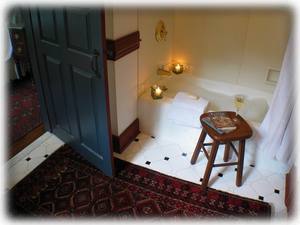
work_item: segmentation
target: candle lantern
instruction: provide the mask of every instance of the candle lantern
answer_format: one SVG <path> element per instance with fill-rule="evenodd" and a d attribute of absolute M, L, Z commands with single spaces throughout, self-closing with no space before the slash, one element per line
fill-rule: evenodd
<path fill-rule="evenodd" d="M 158 85 L 154 85 L 152 86 L 151 87 L 151 95 L 153 99 L 159 99 L 163 98 L 163 92 L 162 88 Z"/>

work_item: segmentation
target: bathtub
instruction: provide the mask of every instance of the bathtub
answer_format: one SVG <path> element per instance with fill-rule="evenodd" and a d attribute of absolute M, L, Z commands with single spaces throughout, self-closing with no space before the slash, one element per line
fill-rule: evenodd
<path fill-rule="evenodd" d="M 245 104 L 240 113 L 247 121 L 252 128 L 254 136 L 246 141 L 245 164 L 255 164 L 258 169 L 285 174 L 289 169 L 287 166 L 271 158 L 263 152 L 256 151 L 256 144 L 254 140 L 255 135 L 259 127 L 267 112 L 272 99 L 272 93 L 269 93 L 231 84 L 202 79 L 191 76 L 173 76 L 156 82 L 161 85 L 165 85 L 168 89 L 164 94 L 163 99 L 157 100 L 152 99 L 150 93 L 150 88 L 138 97 L 138 114 L 140 125 L 140 131 L 146 134 L 172 142 L 177 144 L 188 152 L 193 152 L 200 134 L 202 128 L 195 128 L 176 124 L 168 118 L 172 101 L 177 92 L 184 91 L 194 95 L 202 97 L 210 101 L 206 111 L 216 111 L 227 110 L 234 111 L 233 98 L 234 94 L 243 94 L 246 98 Z"/>
<path fill-rule="evenodd" d="M 240 113 L 248 122 L 257 126 L 261 123 L 269 107 L 270 101 L 271 103 L 272 94 L 239 86 L 226 83 L 196 78 L 192 76 L 171 76 L 173 77 L 163 79 L 157 82 L 161 85 L 165 85 L 168 89 L 164 94 L 163 99 L 157 100 L 153 100 L 150 94 L 150 90 L 146 91 L 139 97 L 138 104 L 138 112 L 140 123 L 140 127 L 141 131 L 154 136 L 170 136 L 170 130 L 165 128 L 171 125 L 168 116 L 172 100 L 178 91 L 184 91 L 196 96 L 204 98 L 208 100 L 209 104 L 206 111 L 235 111 L 233 103 L 233 96 L 236 94 L 243 94 L 245 97 L 245 104 Z"/>
<path fill-rule="evenodd" d="M 164 98 L 157 100 L 152 100 L 149 89 L 139 96 L 138 103 L 138 114 L 141 132 L 166 140 L 175 141 L 186 149 L 193 150 L 198 140 L 201 128 L 195 128 L 176 124 L 168 118 L 172 101 L 177 92 L 184 91 L 194 95 L 202 97 L 208 100 L 209 104 L 206 111 L 235 111 L 233 103 L 233 96 L 236 94 L 243 94 L 246 98 L 244 108 L 239 112 L 248 122 L 253 129 L 254 136 L 268 109 L 272 98 L 272 94 L 244 87 L 234 85 L 226 83 L 196 78 L 191 76 L 172 76 L 172 77 L 159 80 L 157 84 L 164 85 L 169 89 L 164 94 Z M 251 141 L 247 141 L 247 147 L 248 161 L 255 161 L 255 150 L 256 148 L 254 142 L 250 140 Z"/>

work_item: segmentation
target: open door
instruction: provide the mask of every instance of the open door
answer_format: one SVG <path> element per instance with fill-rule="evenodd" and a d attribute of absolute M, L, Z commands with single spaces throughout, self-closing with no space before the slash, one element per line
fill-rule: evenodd
<path fill-rule="evenodd" d="M 105 48 L 105 32 L 104 13 L 101 9 L 73 8 L 69 9 L 49 8 L 32 8 L 25 12 L 26 20 L 26 29 L 29 29 L 29 45 L 32 50 L 31 55 L 36 62 L 31 65 L 38 67 L 33 70 L 36 78 L 40 79 L 40 90 L 44 93 L 39 93 L 44 99 L 50 130 L 57 136 L 74 148 L 90 162 L 102 171 L 109 176 L 113 176 L 113 168 L 111 134 L 110 124 L 108 94 Z M 35 48 L 35 55 L 32 54 Z"/>

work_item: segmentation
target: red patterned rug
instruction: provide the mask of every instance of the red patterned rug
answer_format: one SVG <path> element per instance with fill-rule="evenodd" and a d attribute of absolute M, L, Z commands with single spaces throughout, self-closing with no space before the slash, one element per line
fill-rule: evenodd
<path fill-rule="evenodd" d="M 12 216 L 46 216 L 50 217 L 61 216 L 75 217 L 82 216 L 123 217 L 135 218 L 147 216 L 164 217 L 202 217 L 206 218 L 215 217 L 223 217 L 227 218 L 236 217 L 270 217 L 271 208 L 268 203 L 241 197 L 209 188 L 206 194 L 201 191 L 200 186 L 189 182 L 167 176 L 154 171 L 119 160 L 115 161 L 119 169 L 115 178 L 110 178 L 104 175 L 92 166 L 73 150 L 66 146 L 57 151 L 39 166 L 28 176 L 15 186 L 9 193 L 9 210 Z"/>
<path fill-rule="evenodd" d="M 29 132 L 36 127 L 42 122 L 40 112 L 40 104 L 38 99 L 37 92 L 36 88 L 31 79 L 19 81 L 12 86 L 9 90 L 9 106 L 8 104 L 9 114 L 8 112 L 9 120 L 10 143 L 13 143 Z"/>

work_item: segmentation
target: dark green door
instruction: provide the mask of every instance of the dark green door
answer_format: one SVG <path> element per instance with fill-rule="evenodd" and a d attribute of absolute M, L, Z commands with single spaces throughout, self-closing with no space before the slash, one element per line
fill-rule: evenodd
<path fill-rule="evenodd" d="M 30 10 L 33 34 L 39 70 L 41 82 L 49 117 L 52 132 L 75 149 L 94 165 L 101 170 L 107 175 L 113 176 L 111 137 L 107 83 L 106 64 L 104 53 L 104 16 L 100 9 L 96 10 L 83 8 L 65 9 L 40 9 L 36 8 Z"/>

